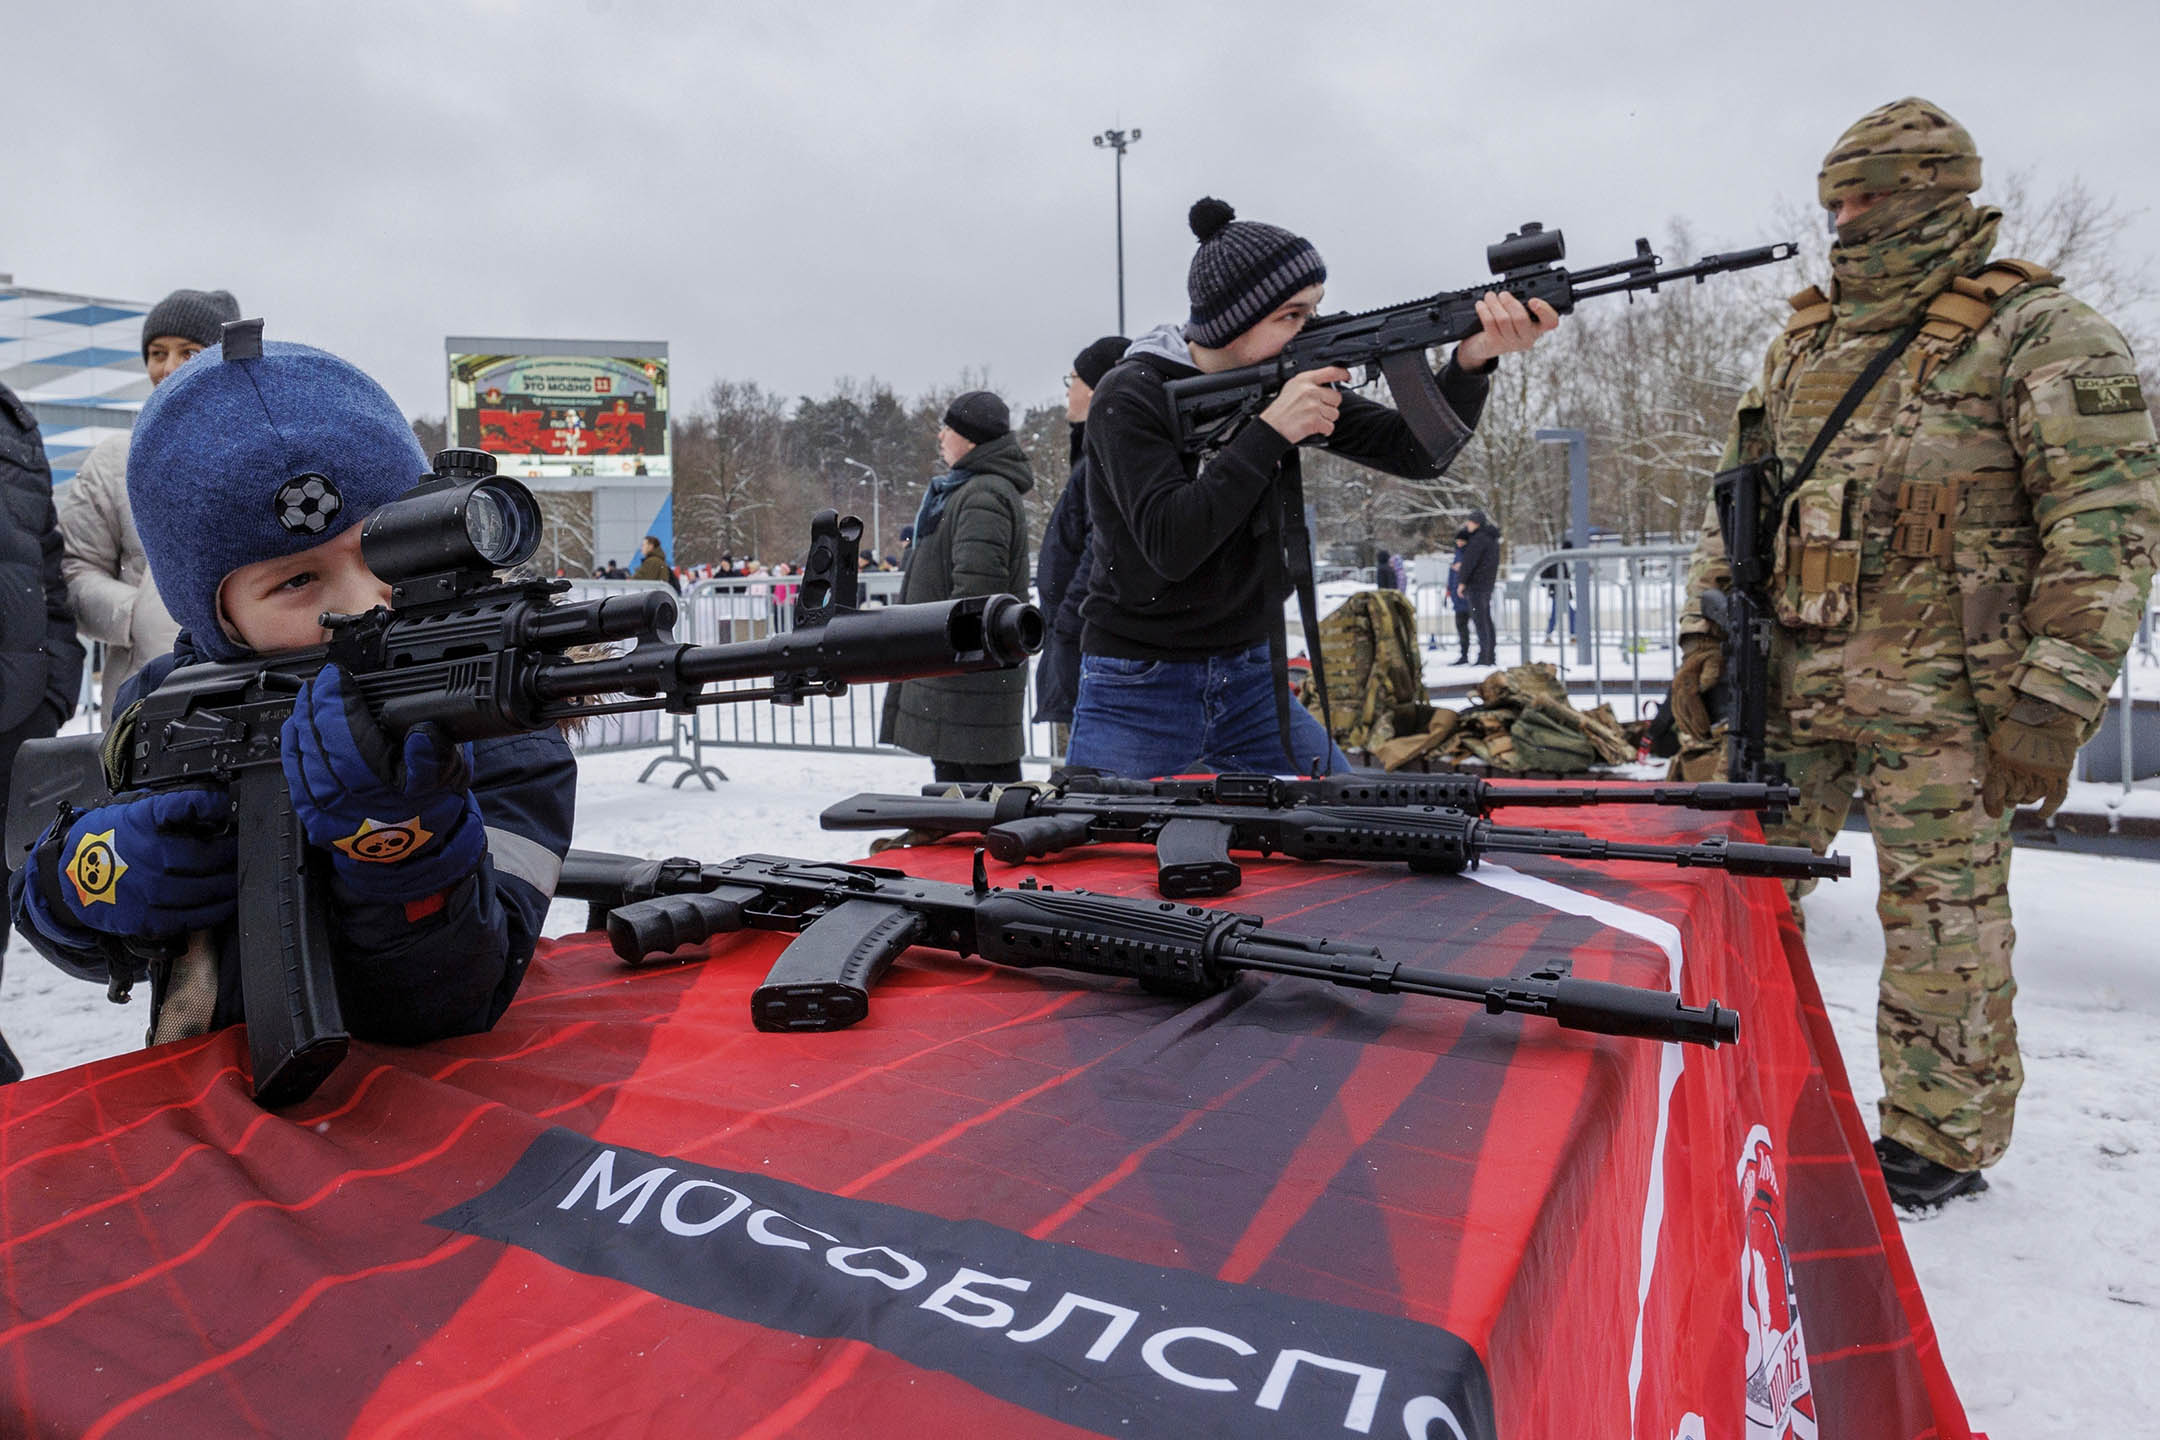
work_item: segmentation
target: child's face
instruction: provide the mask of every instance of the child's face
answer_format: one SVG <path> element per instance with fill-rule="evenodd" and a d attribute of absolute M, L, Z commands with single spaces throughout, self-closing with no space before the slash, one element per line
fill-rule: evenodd
<path fill-rule="evenodd" d="M 353 524 L 333 540 L 299 553 L 242 566 L 227 575 L 218 593 L 219 612 L 235 639 L 260 654 L 314 646 L 328 639 L 317 618 L 324 612 L 358 613 L 389 602 L 391 588 L 368 569 L 361 552 L 361 525 Z"/>

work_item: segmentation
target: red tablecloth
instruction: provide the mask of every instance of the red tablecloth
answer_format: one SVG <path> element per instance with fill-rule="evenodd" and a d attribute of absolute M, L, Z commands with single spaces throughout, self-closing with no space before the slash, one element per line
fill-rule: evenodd
<path fill-rule="evenodd" d="M 1785 1436 L 1956 1437 L 1968 1434 L 1883 1193 L 1799 939 L 1775 883 L 1693 871 L 1526 860 L 1470 878 L 1416 877 L 1394 867 L 1253 862 L 1232 904 L 1289 929 L 1371 942 L 1411 965 L 1494 974 L 1565 963 L 1576 975 L 1714 996 L 1743 1014 L 1742 1043 L 1717 1051 L 1590 1036 L 1435 1001 L 1249 977 L 1216 998 L 1181 1006 L 1102 979 L 1009 971 L 919 951 L 895 966 L 864 1025 L 828 1036 L 756 1034 L 746 1007 L 781 938 L 729 937 L 703 963 L 629 971 L 590 936 L 544 946 L 518 1001 L 492 1034 L 410 1051 L 363 1045 L 309 1104 L 272 1116 L 248 1101 L 236 1029 L 0 1089 L 0 1428 L 42 1435 L 976 1435 Z M 1048 884 L 1147 894 L 1150 857 L 1126 846 L 1035 867 Z M 1631 807 L 1569 817 L 1606 834 L 1677 840 L 1705 818 Z M 902 852 L 918 874 L 964 879 L 967 849 Z"/>

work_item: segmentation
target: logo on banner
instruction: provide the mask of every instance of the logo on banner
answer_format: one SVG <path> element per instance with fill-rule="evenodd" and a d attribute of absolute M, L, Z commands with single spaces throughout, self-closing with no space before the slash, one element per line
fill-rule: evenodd
<path fill-rule="evenodd" d="M 1097 1435 L 1237 1435 L 1243 1440 L 1308 1440 L 1321 1436 L 1406 1436 L 1426 1440 L 1496 1440 L 1490 1383 L 1474 1347 L 1446 1329 L 1101 1253 L 1000 1228 L 812 1190 L 765 1175 L 706 1167 L 553 1129 L 537 1138 L 501 1183 L 433 1219 L 434 1225 L 523 1247 L 567 1268 L 791 1336 L 852 1338 L 1062 1423 Z"/>
<path fill-rule="evenodd" d="M 1745 1236 L 1742 1254 L 1742 1322 L 1746 1338 L 1746 1440 L 1813 1440 L 1818 1431 L 1799 1300 L 1789 1253 L 1781 1234 L 1786 1209 L 1768 1128 L 1757 1125 L 1747 1135 L 1738 1169 L 1738 1181 L 1745 1214 Z"/>

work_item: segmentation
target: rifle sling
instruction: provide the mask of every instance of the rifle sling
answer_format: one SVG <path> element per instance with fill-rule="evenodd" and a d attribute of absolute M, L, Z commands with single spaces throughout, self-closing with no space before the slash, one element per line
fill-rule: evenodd
<path fill-rule="evenodd" d="M 1274 489 L 1275 510 L 1274 577 L 1270 586 L 1270 659 L 1279 736 L 1292 769 L 1306 774 L 1295 751 L 1291 723 L 1286 625 L 1281 604 L 1292 589 L 1296 592 L 1315 687 L 1320 697 L 1325 735 L 1329 749 L 1314 757 L 1313 775 L 1327 774 L 1333 742 L 1332 714 L 1317 615 L 1317 603 L 1311 561 L 1311 537 L 1305 522 L 1301 459 L 1294 447 L 1280 467 Z"/>

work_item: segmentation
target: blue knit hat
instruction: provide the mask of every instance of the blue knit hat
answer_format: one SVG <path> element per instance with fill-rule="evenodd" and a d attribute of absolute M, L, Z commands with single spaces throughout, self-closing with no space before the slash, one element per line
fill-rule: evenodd
<path fill-rule="evenodd" d="M 407 421 L 385 390 L 356 367 L 323 351 L 292 343 L 259 343 L 235 326 L 223 344 L 204 351 L 153 392 L 135 426 L 127 468 L 129 500 L 151 573 L 170 613 L 202 652 L 223 660 L 245 654 L 218 622 L 217 593 L 226 575 L 243 566 L 320 546 L 415 484 L 430 466 Z M 227 347 L 249 358 L 225 359 Z"/>

